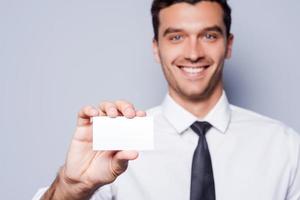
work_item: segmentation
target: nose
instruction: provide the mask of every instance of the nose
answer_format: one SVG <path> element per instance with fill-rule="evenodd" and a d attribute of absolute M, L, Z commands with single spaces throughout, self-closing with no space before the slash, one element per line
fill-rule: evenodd
<path fill-rule="evenodd" d="M 205 54 L 204 55 L 204 50 L 200 42 L 197 38 L 190 38 L 186 45 L 185 52 L 185 59 L 189 61 L 194 63 L 197 62 L 203 58 Z"/>

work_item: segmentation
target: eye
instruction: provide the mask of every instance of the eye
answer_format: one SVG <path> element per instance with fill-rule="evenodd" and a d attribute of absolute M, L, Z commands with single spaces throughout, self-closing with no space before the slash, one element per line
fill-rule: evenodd
<path fill-rule="evenodd" d="M 210 33 L 206 33 L 204 36 L 206 40 L 213 41 L 217 39 L 217 35 L 215 34 Z"/>
<path fill-rule="evenodd" d="M 173 35 L 175 36 L 171 36 L 170 39 L 170 40 L 174 42 L 179 41 L 183 39 L 183 36 L 181 35 Z"/>

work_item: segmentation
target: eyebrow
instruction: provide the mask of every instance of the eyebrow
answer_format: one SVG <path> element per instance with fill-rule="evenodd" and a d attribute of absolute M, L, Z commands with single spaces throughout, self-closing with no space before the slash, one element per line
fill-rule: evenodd
<path fill-rule="evenodd" d="M 205 28 L 204 30 L 203 28 L 203 32 L 212 31 L 218 32 L 219 33 L 223 35 L 224 33 L 224 32 L 220 26 L 216 25 L 214 26 Z"/>
<path fill-rule="evenodd" d="M 201 30 L 201 32 L 203 32 L 214 31 L 219 33 L 223 35 L 224 33 L 221 27 L 217 25 L 213 25 L 215 26 L 207 27 Z M 163 37 L 164 37 L 169 34 L 173 33 L 184 32 L 184 30 L 185 29 L 175 28 L 170 27 L 166 29 L 163 33 Z"/>
<path fill-rule="evenodd" d="M 170 27 L 168 28 L 164 31 L 163 36 L 165 36 L 169 34 L 174 33 L 183 32 L 183 29 L 176 28 L 172 28 Z"/>

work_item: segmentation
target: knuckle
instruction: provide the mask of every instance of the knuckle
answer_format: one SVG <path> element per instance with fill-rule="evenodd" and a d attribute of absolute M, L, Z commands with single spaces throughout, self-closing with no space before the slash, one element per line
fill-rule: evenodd
<path fill-rule="evenodd" d="M 115 105 L 114 104 L 110 104 L 106 106 L 105 109 L 106 111 L 114 109 L 112 110 L 116 110 L 117 109 Z"/>
<path fill-rule="evenodd" d="M 83 110 L 85 111 L 89 110 L 93 108 L 93 106 L 89 105 L 85 105 L 87 106 L 84 106 Z"/>
<path fill-rule="evenodd" d="M 109 109 L 109 108 L 114 106 L 114 104 L 108 101 L 103 101 L 105 102 L 101 102 L 99 105 L 99 108 L 103 110 L 105 110 Z"/>
<path fill-rule="evenodd" d="M 89 105 L 88 105 L 81 107 L 82 108 L 78 111 L 78 115 L 81 115 L 79 114 L 84 113 L 89 109 L 93 107 Z"/>
<path fill-rule="evenodd" d="M 116 178 L 126 170 L 128 166 L 128 164 L 123 164 L 125 165 L 120 166 L 122 165 L 118 165 L 113 167 L 112 165 L 110 166 L 112 175 Z"/>
<path fill-rule="evenodd" d="M 132 107 L 133 106 L 129 101 L 123 100 L 119 100 L 115 101 L 116 104 L 121 106 L 124 107 L 131 106 Z"/>
<path fill-rule="evenodd" d="M 98 106 L 99 107 L 103 107 L 106 103 L 107 105 L 108 101 L 103 101 L 99 103 Z"/>

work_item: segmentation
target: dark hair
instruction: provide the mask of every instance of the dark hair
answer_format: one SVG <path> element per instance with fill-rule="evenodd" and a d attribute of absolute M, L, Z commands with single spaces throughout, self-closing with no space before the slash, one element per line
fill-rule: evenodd
<path fill-rule="evenodd" d="M 153 0 L 152 6 L 151 9 L 152 21 L 154 32 L 154 39 L 158 41 L 158 29 L 160 24 L 159 19 L 159 13 L 161 10 L 170 6 L 177 3 L 181 3 L 183 2 L 188 3 L 193 5 L 199 2 L 205 1 L 214 2 L 218 3 L 222 8 L 224 12 L 223 14 L 223 18 L 226 29 L 227 36 L 229 36 L 230 32 L 232 18 L 231 20 L 231 9 L 227 2 L 227 0 Z"/>

